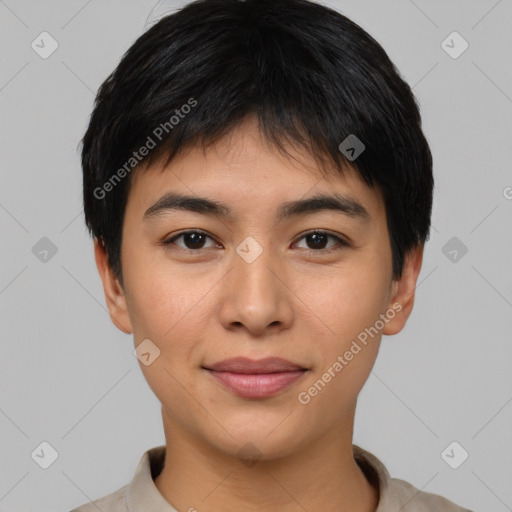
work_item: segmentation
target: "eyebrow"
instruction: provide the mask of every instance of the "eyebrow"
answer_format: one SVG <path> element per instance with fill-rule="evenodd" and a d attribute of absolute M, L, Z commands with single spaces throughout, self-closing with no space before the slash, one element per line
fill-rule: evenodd
<path fill-rule="evenodd" d="M 308 198 L 282 203 L 277 210 L 277 217 L 279 221 L 295 216 L 312 214 L 322 211 L 333 211 L 338 212 L 348 217 L 365 222 L 369 221 L 371 217 L 366 208 L 353 199 L 337 193 L 331 194 L 318 194 Z M 225 219 L 234 220 L 235 216 L 229 207 L 224 203 L 208 198 L 191 196 L 170 192 L 161 197 L 158 201 L 146 210 L 143 216 L 143 220 L 148 220 L 159 216 L 167 211 L 182 210 Z"/>

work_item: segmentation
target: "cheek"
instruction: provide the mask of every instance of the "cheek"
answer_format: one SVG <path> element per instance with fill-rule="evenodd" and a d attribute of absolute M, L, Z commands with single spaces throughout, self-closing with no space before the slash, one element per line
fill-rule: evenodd
<path fill-rule="evenodd" d="M 325 293 L 317 297 L 317 304 L 322 304 L 323 310 L 317 313 L 327 320 L 330 330 L 321 337 L 322 343 L 321 356 L 313 380 L 308 384 L 313 386 L 312 393 L 317 395 L 312 401 L 319 410 L 327 411 L 330 407 L 328 422 L 333 422 L 344 411 L 348 411 L 364 385 L 377 358 L 381 337 L 381 330 L 375 331 L 376 322 L 386 306 L 386 281 L 379 272 L 372 271 L 368 265 L 363 265 L 358 272 L 353 268 L 345 274 L 331 280 Z"/>
<path fill-rule="evenodd" d="M 130 316 L 134 331 L 134 340 L 136 345 L 146 339 L 150 339 L 159 349 L 159 355 L 149 366 L 139 363 L 148 385 L 163 404 L 183 392 L 180 383 L 188 381 L 188 373 L 191 367 L 198 365 L 197 348 L 200 344 L 210 305 L 208 294 L 205 295 L 205 286 L 200 281 L 170 273 L 168 267 L 165 273 L 149 266 L 131 274 L 129 283 L 132 297 L 128 302 Z M 182 402 L 186 403 L 185 395 Z"/>
<path fill-rule="evenodd" d="M 305 302 L 311 305 L 315 312 L 328 326 L 327 333 L 336 343 L 336 349 L 341 349 L 367 327 L 374 325 L 380 314 L 384 312 L 387 305 L 388 285 L 385 274 L 379 266 L 373 266 L 364 261 L 360 264 L 351 266 L 334 273 L 327 279 L 323 281 L 323 286 L 314 288 L 307 296 Z"/>
<path fill-rule="evenodd" d="M 212 301 L 214 296 L 213 290 L 219 279 L 211 273 L 202 275 L 195 270 L 174 266 L 167 260 L 150 256 L 145 259 L 134 257 L 127 266 L 130 271 L 126 277 L 126 284 L 130 292 L 127 303 L 136 342 L 148 338 L 155 342 L 161 349 L 174 354 L 180 351 L 185 351 L 196 343 L 200 336 L 201 330 L 211 316 Z"/>
<path fill-rule="evenodd" d="M 372 329 L 386 305 L 386 291 L 385 280 L 377 273 L 371 273 L 366 265 L 363 272 L 351 272 L 330 281 L 325 293 L 308 299 L 319 306 L 318 315 L 325 319 L 329 327 L 319 339 L 322 346 L 318 348 L 319 362 L 310 381 L 299 390 L 307 394 L 303 397 L 310 400 L 310 407 L 322 415 L 325 424 L 332 424 L 345 414 L 349 413 L 360 391 L 366 382 L 377 357 L 382 334 Z"/>

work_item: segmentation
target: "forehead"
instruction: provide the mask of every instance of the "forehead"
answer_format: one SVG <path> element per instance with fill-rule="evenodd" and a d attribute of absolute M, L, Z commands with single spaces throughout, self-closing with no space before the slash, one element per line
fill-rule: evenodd
<path fill-rule="evenodd" d="M 378 219 L 384 213 L 384 202 L 379 189 L 370 189 L 352 167 L 346 167 L 342 175 L 333 168 L 322 174 L 314 157 L 302 148 L 287 146 L 288 155 L 281 153 L 261 136 L 257 119 L 249 117 L 226 136 L 204 150 L 198 146 L 189 147 L 179 154 L 166 166 L 163 159 L 149 167 L 138 170 L 133 175 L 127 207 L 145 211 L 153 205 L 167 193 L 174 192 L 193 197 L 209 197 L 229 206 L 231 217 L 263 211 L 268 212 L 274 205 L 276 214 L 284 212 L 279 206 L 286 202 L 318 195 L 337 195 L 352 199 L 363 206 L 372 219 Z"/>

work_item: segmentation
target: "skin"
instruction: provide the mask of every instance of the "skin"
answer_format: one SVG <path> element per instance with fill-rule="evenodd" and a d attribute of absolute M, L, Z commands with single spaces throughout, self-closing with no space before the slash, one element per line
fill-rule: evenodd
<path fill-rule="evenodd" d="M 352 435 L 357 397 L 369 375 L 378 353 L 382 334 L 391 335 L 401 332 L 413 308 L 415 287 L 422 262 L 422 246 L 409 253 L 401 280 L 393 282 L 391 251 L 383 199 L 379 191 L 369 189 L 356 175 L 320 177 L 312 155 L 293 148 L 297 161 L 282 155 L 262 139 L 256 118 L 248 117 L 235 131 L 204 152 L 196 148 L 185 151 L 165 169 L 158 164 L 134 175 L 125 215 L 121 251 L 124 287 L 113 276 L 104 250 L 95 242 L 95 256 L 111 318 L 119 330 L 134 336 L 135 347 L 148 337 L 160 350 L 160 354 L 149 366 L 139 363 L 147 382 L 161 403 L 168 458 L 162 471 L 153 481 L 163 497 L 179 511 L 300 511 L 373 512 L 380 497 L 352 457 Z M 227 390 L 200 367 L 237 355 L 257 359 L 277 355 L 309 369 L 295 384 L 271 398 L 244 399 Z M 276 209 L 281 203 L 335 190 L 360 202 L 371 215 L 368 223 L 328 210 L 277 222 Z M 234 221 L 178 210 L 168 211 L 146 222 L 142 214 L 168 191 L 203 196 L 226 203 L 237 214 Z M 349 347 L 358 334 L 374 324 L 395 303 L 402 307 L 384 327 L 306 406 L 298 402 L 298 393 L 308 390 Z M 249 264 L 235 252 L 238 245 L 250 235 L 264 250 L 256 260 Z M 351 243 L 326 254 L 325 250 L 338 245 L 336 239 L 328 238 L 321 248 L 302 233 L 315 229 L 324 230 Z M 200 229 L 209 233 L 202 246 L 181 237 L 168 247 L 161 243 L 186 229 Z M 237 454 L 248 442 L 255 446 L 261 458 L 253 465 L 243 463 Z"/>

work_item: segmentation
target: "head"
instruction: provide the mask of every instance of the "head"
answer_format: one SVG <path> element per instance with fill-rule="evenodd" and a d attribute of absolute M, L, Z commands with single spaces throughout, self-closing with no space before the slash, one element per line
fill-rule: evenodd
<path fill-rule="evenodd" d="M 382 334 L 395 334 L 403 328 L 413 307 L 414 291 L 430 226 L 433 187 L 432 160 L 414 95 L 379 44 L 358 25 L 331 9 L 305 0 L 199 0 L 162 19 L 134 43 L 99 90 L 90 122 L 83 140 L 84 206 L 87 226 L 95 241 L 95 255 L 112 321 L 124 332 L 133 334 L 136 347 L 147 338 L 160 352 L 150 365 L 140 364 L 146 379 L 162 404 L 164 421 L 232 454 L 249 441 L 270 457 L 291 452 L 324 435 L 336 422 L 350 429 L 358 394 L 373 367 Z M 237 397 L 213 381 L 207 368 L 220 360 L 237 356 L 259 359 L 272 355 L 292 361 L 306 370 L 297 383 L 270 398 L 252 399 Z M 354 158 L 343 143 L 349 136 L 363 142 L 364 150 Z M 277 429 L 285 411 L 294 413 Z"/>

